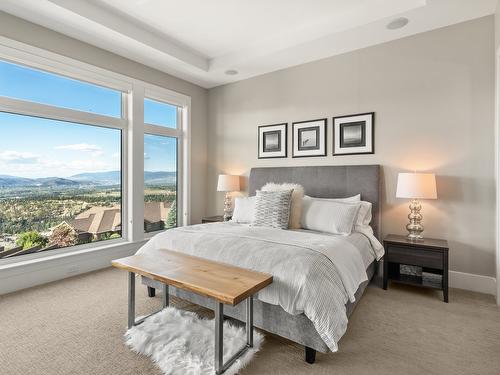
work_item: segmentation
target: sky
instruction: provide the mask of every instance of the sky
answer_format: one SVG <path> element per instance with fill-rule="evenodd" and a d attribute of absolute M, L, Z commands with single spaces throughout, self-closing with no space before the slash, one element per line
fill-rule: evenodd
<path fill-rule="evenodd" d="M 120 170 L 121 136 L 120 130 L 31 117 L 0 112 L 0 175 L 10 175 L 29 178 L 50 177 L 69 177 L 78 173 Z M 121 117 L 121 92 L 5 62 L 0 60 L 0 96 L 4 96 L 116 117 Z M 176 139 L 162 136 L 145 135 L 144 155 L 146 171 L 176 171 Z M 175 128 L 176 124 L 176 107 L 146 99 L 145 104 L 145 122 Z"/>

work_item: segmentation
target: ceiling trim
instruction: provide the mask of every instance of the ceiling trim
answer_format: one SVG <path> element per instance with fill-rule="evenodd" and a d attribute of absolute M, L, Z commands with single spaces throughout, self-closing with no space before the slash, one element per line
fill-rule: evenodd
<path fill-rule="evenodd" d="M 209 68 L 209 63 L 207 58 L 188 50 L 187 48 L 179 45 L 173 41 L 166 35 L 160 35 L 140 27 L 132 20 L 122 16 L 114 11 L 94 2 L 90 0 L 85 1 L 77 0 L 49 0 L 50 2 L 59 6 L 101 26 L 125 36 L 147 46 L 169 55 L 180 61 L 207 72 Z"/>
<path fill-rule="evenodd" d="M 342 22 L 323 29 L 311 40 L 305 36 L 295 38 L 271 37 L 267 40 L 259 40 L 212 59 L 135 19 L 130 15 L 96 0 L 0 0 L 0 9 L 11 14 L 60 33 L 156 69 L 205 88 L 210 88 L 360 49 L 492 14 L 496 11 L 497 0 L 460 1 L 454 0 L 402 0 L 382 9 L 385 0 L 373 0 L 368 8 L 352 7 L 350 21 Z M 387 30 L 386 25 L 396 17 L 407 17 L 410 21 L 406 27 L 396 30 Z M 224 74 L 229 70 L 239 71 L 237 75 Z"/>

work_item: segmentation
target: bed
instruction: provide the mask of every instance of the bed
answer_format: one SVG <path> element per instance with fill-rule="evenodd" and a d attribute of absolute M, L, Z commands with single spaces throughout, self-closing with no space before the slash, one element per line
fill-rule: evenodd
<path fill-rule="evenodd" d="M 320 233 L 303 233 L 311 231 L 290 231 L 257 229 L 229 223 L 212 223 L 181 228 L 158 235 L 148 242 L 140 251 L 151 251 L 154 247 L 169 246 L 176 250 L 266 272 L 270 271 L 267 264 L 274 262 L 261 259 L 269 249 L 274 249 L 272 254 L 288 252 L 289 257 L 276 263 L 287 262 L 286 267 L 301 272 L 298 267 L 302 264 L 305 273 L 309 272 L 299 289 L 301 294 L 306 294 L 314 300 L 314 293 L 322 294 L 317 298 L 325 306 L 331 298 L 331 315 L 317 314 L 315 310 L 307 308 L 312 303 L 294 295 L 290 304 L 290 296 L 283 292 L 288 284 L 296 284 L 297 280 L 283 280 L 284 287 L 275 282 L 267 288 L 260 292 L 254 303 L 254 326 L 305 346 L 306 362 L 314 363 L 316 350 L 321 352 L 336 351 L 338 341 L 346 329 L 347 321 L 377 269 L 377 259 L 381 258 L 374 253 L 371 258 L 364 248 L 369 241 L 362 234 L 356 233 L 348 238 L 329 238 Z M 250 197 L 267 182 L 292 182 L 302 184 L 307 195 L 319 198 L 344 198 L 361 193 L 362 200 L 372 203 L 372 220 L 370 224 L 376 237 L 379 237 L 380 209 L 380 169 L 378 165 L 357 166 L 329 166 L 253 168 L 250 173 L 248 187 Z M 346 251 L 336 252 L 342 254 L 334 267 L 337 272 L 329 271 L 324 264 L 326 257 L 319 253 L 324 243 L 343 247 Z M 211 309 L 213 302 L 202 296 L 172 288 L 172 294 L 184 299 Z M 342 284 L 346 297 L 342 301 L 346 303 L 339 307 L 340 292 L 329 291 L 334 287 L 318 287 L 324 279 L 313 281 L 319 277 L 326 279 L 332 279 L 331 283 Z M 225 315 L 242 321 L 246 318 L 243 306 L 225 308 Z M 349 273 L 343 269 L 360 274 L 361 283 L 348 287 Z M 143 276 L 142 283 L 151 288 L 161 288 L 156 282 Z M 289 276 L 278 274 L 283 272 L 276 269 L 275 280 Z M 217 251 L 208 249 L 211 242 L 218 245 Z M 250 258 L 244 246 L 254 247 Z M 362 272 L 353 270 L 362 265 Z M 314 261 L 306 260 L 305 253 Z M 316 264 L 309 268 L 309 262 Z M 341 275 L 333 277 L 334 272 Z"/>

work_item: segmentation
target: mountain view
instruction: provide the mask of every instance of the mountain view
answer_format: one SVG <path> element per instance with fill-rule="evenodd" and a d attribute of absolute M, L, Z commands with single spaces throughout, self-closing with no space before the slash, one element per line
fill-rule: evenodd
<path fill-rule="evenodd" d="M 5 61 L 0 61 L 0 96 L 53 106 L 53 111 L 77 111 L 98 114 L 103 118 L 99 126 L 62 120 L 57 116 L 32 116 L 20 113 L 0 112 L 1 145 L 0 150 L 0 259 L 122 237 L 122 170 L 124 130 L 109 124 L 115 120 L 126 117 L 122 110 L 124 94 L 120 91 L 65 77 Z M 176 202 L 177 138 L 158 134 L 140 134 L 144 139 L 144 148 L 137 154 L 131 149 L 134 158 L 144 157 L 144 231 L 150 232 L 176 226 Z M 144 123 L 177 128 L 177 106 L 144 98 Z"/>
<path fill-rule="evenodd" d="M 108 172 L 97 172 L 77 174 L 66 178 L 55 177 L 33 178 L 28 178 L 6 175 L 0 175 L 0 188 L 37 186 L 40 187 L 51 187 L 56 186 L 61 187 L 66 186 L 70 187 L 83 186 L 97 186 L 116 185 L 120 184 L 121 175 L 120 171 L 110 171 Z M 175 184 L 176 180 L 176 172 L 157 171 L 157 172 L 145 171 L 144 176 L 145 184 Z"/>
<path fill-rule="evenodd" d="M 48 177 L 30 178 L 1 174 L 0 179 L 0 259 L 58 248 L 121 237 L 121 215 L 122 195 L 120 179 L 121 175 L 120 171 L 78 173 L 67 177 Z M 176 172 L 168 171 L 144 171 L 144 231 L 149 232 L 176 226 Z"/>

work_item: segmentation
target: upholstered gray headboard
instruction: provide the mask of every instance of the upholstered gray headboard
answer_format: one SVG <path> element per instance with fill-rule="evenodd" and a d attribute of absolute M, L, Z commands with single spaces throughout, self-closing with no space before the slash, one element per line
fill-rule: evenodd
<path fill-rule="evenodd" d="M 355 165 L 353 166 L 317 166 L 295 167 L 286 167 L 252 168 L 250 174 L 248 187 L 249 191 L 249 196 L 255 195 L 255 192 L 268 182 L 291 182 L 301 184 L 304 188 L 307 195 L 320 198 L 343 198 L 361 193 L 361 199 L 372 203 L 372 220 L 371 225 L 376 236 L 380 238 L 380 165 Z"/>

